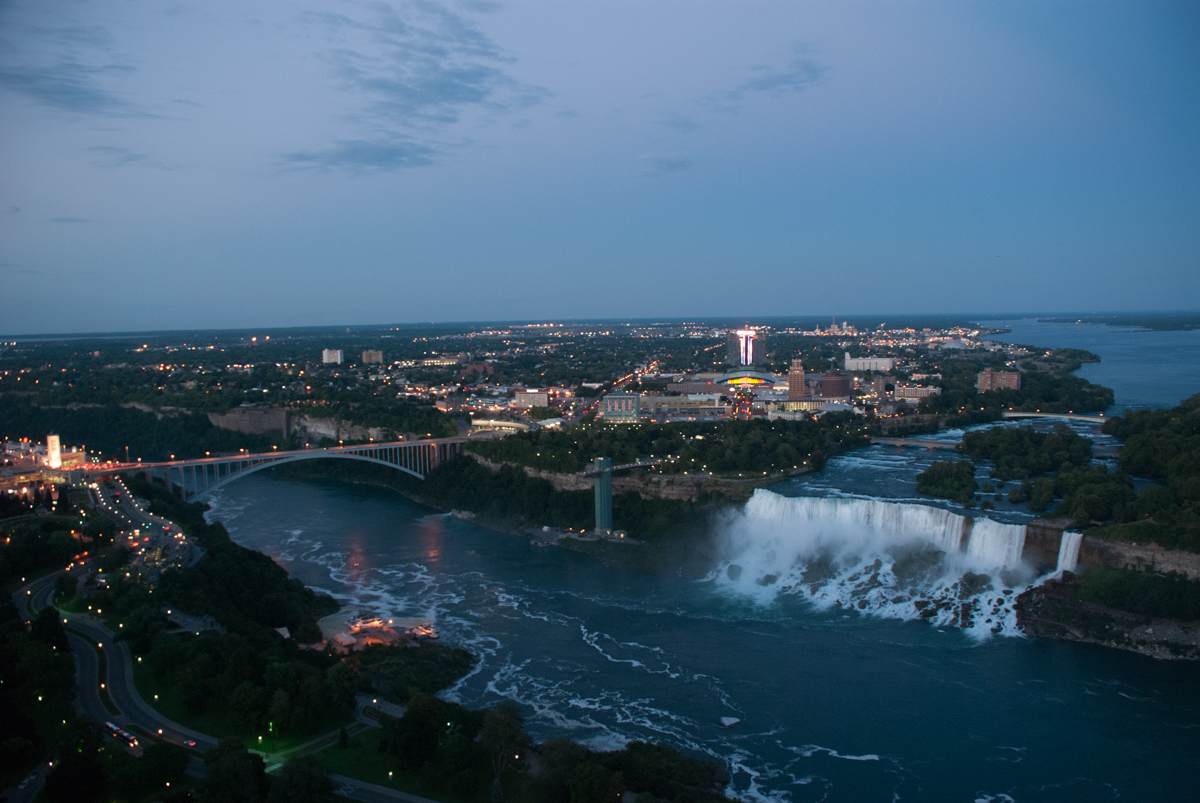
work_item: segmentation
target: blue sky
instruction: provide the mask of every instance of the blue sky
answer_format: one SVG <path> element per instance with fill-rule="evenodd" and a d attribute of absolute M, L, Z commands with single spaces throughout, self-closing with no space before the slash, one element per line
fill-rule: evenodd
<path fill-rule="evenodd" d="M 1196 3 L 1124 2 L 485 2 L 64 2 L 25 0 L 0 4 L 0 333 L 505 319 L 1196 309 L 1200 301 L 1200 9 Z"/>

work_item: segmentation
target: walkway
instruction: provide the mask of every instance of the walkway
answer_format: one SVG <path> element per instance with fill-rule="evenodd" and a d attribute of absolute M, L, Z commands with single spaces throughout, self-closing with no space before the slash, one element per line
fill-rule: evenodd
<path fill-rule="evenodd" d="M 1102 424 L 1109 420 L 1102 415 L 1092 415 L 1032 412 L 1010 411 L 1002 411 L 1002 419 L 1037 418 L 1053 418 L 1085 421 L 1089 422 Z"/>

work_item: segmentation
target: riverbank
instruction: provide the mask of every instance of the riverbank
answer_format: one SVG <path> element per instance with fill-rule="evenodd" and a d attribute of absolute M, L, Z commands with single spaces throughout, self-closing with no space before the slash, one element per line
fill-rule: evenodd
<path fill-rule="evenodd" d="M 1078 577 L 1067 572 L 1061 580 L 1050 580 L 1021 594 L 1016 601 L 1017 622 L 1024 632 L 1032 636 L 1100 645 L 1165 660 L 1200 660 L 1200 623 L 1141 615 L 1080 599 L 1081 585 Z"/>
<path fill-rule="evenodd" d="M 517 466 L 501 465 L 496 471 L 468 457 L 459 457 L 435 469 L 424 481 L 386 467 L 352 461 L 304 461 L 271 468 L 272 475 L 311 482 L 334 480 L 385 488 L 441 513 L 470 513 L 472 523 L 507 534 L 538 541 L 534 533 L 547 526 L 555 530 L 589 531 L 594 525 L 594 493 L 590 490 L 556 490 L 546 478 L 531 476 Z M 608 567 L 641 573 L 702 578 L 715 562 L 717 553 L 715 520 L 735 505 L 723 497 L 702 500 L 644 497 L 633 491 L 613 495 L 613 526 L 627 532 L 630 542 L 590 541 L 564 537 L 556 541 L 558 546 L 590 555 Z"/>

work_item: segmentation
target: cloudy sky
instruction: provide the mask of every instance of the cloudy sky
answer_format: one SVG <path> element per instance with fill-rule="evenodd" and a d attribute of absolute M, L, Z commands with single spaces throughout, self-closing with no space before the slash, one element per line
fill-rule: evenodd
<path fill-rule="evenodd" d="M 1200 308 L 1200 5 L 1193 2 L 667 2 L 433 2 L 219 2 L 15 0 L 0 4 L 0 333 L 19 333 L 502 319 L 1181 309 Z"/>

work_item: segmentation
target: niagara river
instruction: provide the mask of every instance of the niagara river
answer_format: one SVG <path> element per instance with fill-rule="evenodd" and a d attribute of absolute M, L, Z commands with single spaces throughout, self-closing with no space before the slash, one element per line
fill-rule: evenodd
<path fill-rule="evenodd" d="M 972 513 L 917 493 L 915 478 L 939 452 L 874 445 L 835 457 L 822 470 L 765 489 L 720 521 L 722 556 L 705 579 L 640 575 L 609 569 L 583 554 L 542 546 L 431 511 L 387 490 L 334 482 L 303 482 L 257 474 L 218 491 L 209 516 L 225 523 L 235 541 L 268 554 L 301 581 L 363 611 L 434 620 L 444 642 L 463 646 L 481 659 L 472 673 L 443 695 L 476 709 L 510 698 L 521 704 L 536 739 L 563 737 L 606 750 L 636 739 L 661 742 L 715 761 L 728 770 L 728 795 L 748 801 L 1017 801 L 1175 800 L 1195 797 L 1193 770 L 1200 747 L 1200 687 L 1194 662 L 1161 661 L 1102 647 L 1029 638 L 1016 628 L 1012 599 L 1041 577 L 1019 557 L 1029 510 L 997 498 L 995 511 Z M 1149 381 L 1181 370 L 1175 361 L 1185 352 L 1194 378 L 1195 351 L 1146 349 L 1136 396 L 1117 389 L 1117 405 L 1175 405 L 1174 385 Z M 1070 422 L 1110 460 L 1118 444 L 1090 423 Z M 1068 533 L 1060 546 L 1057 569 L 1071 569 L 1079 536 Z M 1070 326 L 1072 336 L 1098 332 L 1125 345 L 1131 333 Z M 1146 342 L 1182 341 L 1196 333 L 1151 333 Z M 1038 340 L 1039 325 L 1027 322 L 1019 335 L 1024 343 Z M 947 429 L 933 438 L 957 441 L 963 431 Z M 720 726 L 723 716 L 741 720 L 730 729 Z M 1070 344 L 1104 350 L 1085 338 Z"/>
<path fill-rule="evenodd" d="M 967 629 L 947 605 L 932 622 L 913 614 L 920 599 L 957 599 L 967 571 L 977 577 L 988 559 L 960 550 L 934 562 L 937 544 L 906 531 L 924 511 L 894 514 L 890 522 L 863 524 L 863 510 L 842 502 L 823 530 L 850 528 L 861 548 L 839 552 L 844 563 L 813 591 L 779 567 L 808 550 L 800 535 L 778 535 L 779 544 L 756 543 L 752 533 L 772 516 L 787 518 L 812 502 L 775 495 L 754 502 L 730 528 L 743 570 L 736 583 L 725 569 L 704 580 L 637 575 L 610 570 L 586 557 L 436 514 L 386 490 L 338 483 L 305 483 L 257 476 L 229 486 L 214 499 L 211 516 L 224 522 L 238 542 L 271 555 L 294 576 L 359 608 L 435 620 L 444 641 L 464 646 L 481 658 L 474 672 L 447 694 L 472 708 L 490 706 L 506 696 L 521 703 L 536 738 L 566 737 L 604 750 L 637 739 L 663 742 L 722 763 L 730 773 L 728 792 L 746 800 L 892 800 L 1037 801 L 1187 798 L 1193 788 L 1190 767 L 1200 745 L 1200 697 L 1193 664 L 1153 660 L 1101 647 L 1036 640 L 1011 634 L 1002 571 L 967 594 L 974 614 Z M 892 566 L 912 553 L 920 575 L 901 590 L 870 584 L 876 559 L 885 584 L 903 585 Z M 961 524 L 946 514 L 937 538 L 961 537 Z M 1007 578 L 1015 589 L 1032 579 L 1018 570 Z M 781 573 L 771 585 L 756 583 L 774 570 Z M 726 716 L 742 720 L 729 730 L 719 725 Z"/>

